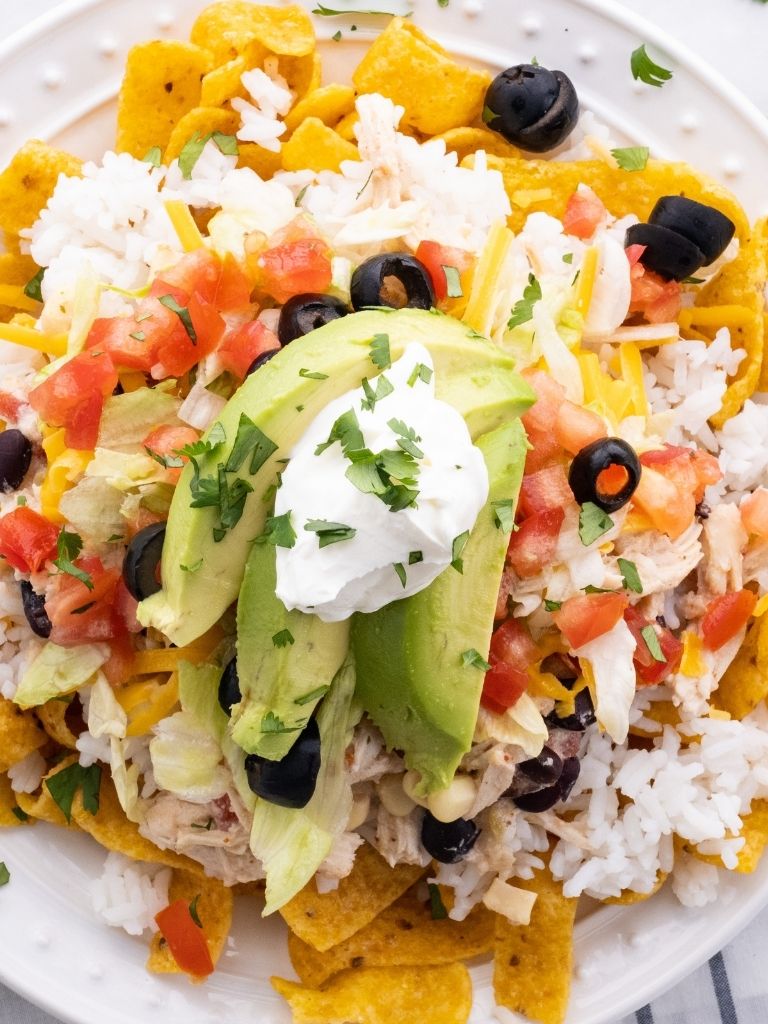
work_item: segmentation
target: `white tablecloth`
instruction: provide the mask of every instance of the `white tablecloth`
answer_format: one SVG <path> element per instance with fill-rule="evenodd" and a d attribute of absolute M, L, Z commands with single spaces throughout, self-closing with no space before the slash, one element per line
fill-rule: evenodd
<path fill-rule="evenodd" d="M 768 4 L 754 0 L 616 0 L 621 4 L 653 21 L 679 39 L 719 70 L 752 99 L 761 110 L 768 111 L 768 79 L 764 65 L 768 32 Z M 768 909 L 725 950 L 663 997 L 617 1024 L 768 1024 L 768 980 L 765 969 L 765 952 L 768 947 Z M 57 1024 L 56 1019 L 39 1010 L 0 985 L 0 1024 Z M 3 35 L 20 28 L 39 15 L 58 5 L 58 0 L 1 0 Z"/>

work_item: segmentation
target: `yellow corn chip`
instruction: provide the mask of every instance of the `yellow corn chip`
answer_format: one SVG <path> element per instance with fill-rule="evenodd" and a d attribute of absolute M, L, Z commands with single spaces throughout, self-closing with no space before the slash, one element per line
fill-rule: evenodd
<path fill-rule="evenodd" d="M 174 870 L 169 889 L 169 904 L 181 899 L 190 904 L 197 898 L 196 908 L 214 965 L 219 960 L 231 928 L 233 907 L 233 891 L 217 879 L 182 870 Z M 183 973 L 172 956 L 165 939 L 158 932 L 152 939 L 147 966 L 148 971 L 160 974 Z"/>
<path fill-rule="evenodd" d="M 648 893 L 642 893 L 629 890 L 624 890 L 619 897 L 611 897 L 605 898 L 602 902 L 612 905 L 633 905 L 645 901 L 661 890 L 668 877 L 668 872 L 659 871 L 654 885 Z"/>
<path fill-rule="evenodd" d="M 225 64 L 211 71 L 203 77 L 201 85 L 200 107 L 222 107 L 234 97 L 246 98 L 247 93 L 241 82 L 241 76 L 248 69 L 244 57 L 237 57 Z"/>
<path fill-rule="evenodd" d="M 296 983 L 277 978 L 271 978 L 273 986 L 289 1003 L 295 1024 L 346 1024 L 352 1020 L 357 1024 L 390 1024 L 411 1021 L 421 1024 L 465 1024 L 469 1016 L 472 1000 L 471 983 L 467 968 L 455 962 L 446 966 L 374 968 L 346 972 L 336 977 L 323 990 L 305 988 Z"/>
<path fill-rule="evenodd" d="M 55 149 L 40 141 L 32 140 L 24 145 L 15 155 L 6 169 L 0 175 L 0 229 L 11 235 L 17 235 L 22 229 L 31 227 L 52 194 L 60 174 L 78 176 L 82 165 L 80 160 L 63 151 Z"/>
<path fill-rule="evenodd" d="M 463 922 L 448 919 L 433 920 L 429 902 L 419 900 L 416 888 L 412 889 L 379 914 L 372 922 L 345 941 L 324 952 L 320 952 L 289 932 L 289 951 L 292 963 L 303 984 L 315 988 L 322 986 L 330 977 L 348 968 L 433 965 L 466 960 L 493 950 L 495 916 L 482 905 L 478 905 Z"/>
<path fill-rule="evenodd" d="M 27 821 L 23 817 L 23 812 L 18 803 L 16 795 L 11 786 L 10 780 L 6 774 L 0 774 L 0 827 L 15 827 L 24 824 L 30 824 L 35 821 L 30 817 Z M 17 810 L 22 817 L 13 812 Z"/>
<path fill-rule="evenodd" d="M 541 190 L 544 197 L 547 189 L 551 191 L 551 197 L 541 199 L 523 209 L 514 208 L 508 225 L 516 232 L 521 230 L 529 213 L 540 210 L 562 220 L 569 197 L 581 183 L 589 185 L 603 201 L 610 213 L 617 217 L 635 213 L 641 220 L 646 220 L 657 200 L 663 195 L 680 194 L 715 207 L 728 216 L 736 225 L 737 236 L 743 241 L 750 236 L 749 220 L 734 196 L 719 184 L 694 170 L 686 164 L 649 160 L 645 170 L 629 173 L 600 161 L 560 162 L 546 160 L 512 159 L 489 156 L 488 167 L 501 171 L 509 197 L 521 190 L 528 194 Z"/>
<path fill-rule="evenodd" d="M 536 872 L 533 881 L 515 881 L 519 887 L 538 893 L 529 926 L 513 926 L 502 916 L 497 917 L 494 971 L 494 989 L 497 1003 L 542 1024 L 562 1024 L 567 1011 L 573 962 L 573 931 L 577 900 L 564 898 L 561 884 L 552 878 L 549 867 Z"/>
<path fill-rule="evenodd" d="M 757 800 L 752 803 L 751 812 L 743 818 L 743 826 L 740 834 L 746 839 L 745 844 L 738 854 L 738 865 L 736 869 L 739 873 L 751 873 L 757 868 L 768 841 L 768 800 Z"/>
<path fill-rule="evenodd" d="M 217 67 L 242 54 L 247 56 L 249 69 L 263 64 L 264 57 L 270 54 L 301 57 L 312 52 L 315 47 L 315 34 L 312 22 L 306 11 L 296 4 L 280 8 L 272 6 L 254 4 L 246 0 L 223 0 L 204 9 L 195 22 L 191 31 L 191 42 L 210 51 Z"/>
<path fill-rule="evenodd" d="M 73 732 L 67 719 L 67 715 L 71 710 L 71 702 L 63 700 L 52 700 L 35 709 L 36 715 L 49 737 L 64 747 L 72 750 L 76 749 L 77 736 Z"/>
<path fill-rule="evenodd" d="M 327 127 L 318 117 L 307 117 L 283 146 L 281 152 L 283 168 L 288 171 L 307 169 L 318 172 L 325 170 L 338 171 L 342 162 L 346 160 L 359 160 L 359 154 L 356 146 L 345 140 L 331 128 Z"/>
<path fill-rule="evenodd" d="M 279 74 L 284 77 L 295 96 L 295 100 L 299 101 L 309 93 L 318 89 L 321 85 L 322 73 L 322 62 L 319 54 L 315 52 L 300 56 L 285 56 L 279 58 L 278 67 Z"/>
<path fill-rule="evenodd" d="M 657 723 L 661 726 L 667 725 L 676 726 L 680 723 L 679 709 L 670 700 L 653 702 L 643 713 L 645 717 Z M 635 736 L 646 737 L 658 735 L 662 730 L 652 732 L 644 730 L 641 726 L 634 724 L 630 728 L 630 733 Z"/>
<path fill-rule="evenodd" d="M 339 84 L 331 84 L 312 91 L 296 104 L 285 118 L 285 123 L 289 131 L 295 131 L 306 118 L 317 118 L 330 127 L 336 127 L 344 117 L 354 111 L 354 91 L 351 87 Z"/>
<path fill-rule="evenodd" d="M 187 143 L 196 136 L 202 137 L 214 132 L 219 132 L 225 135 L 235 135 L 240 125 L 240 116 L 235 112 L 230 110 L 211 107 L 197 107 L 183 116 L 170 134 L 163 159 L 166 165 L 179 156 Z"/>
<path fill-rule="evenodd" d="M 334 129 L 346 140 L 354 143 L 356 140 L 355 127 L 358 123 L 359 117 L 355 109 L 342 118 Z"/>
<path fill-rule="evenodd" d="M 29 794 L 17 793 L 16 800 L 18 805 L 30 818 L 40 820 L 66 828 L 77 829 L 77 823 L 73 820 L 68 823 L 65 816 L 51 796 L 45 782 L 48 778 L 77 761 L 77 755 L 68 755 L 50 769 L 44 779 L 40 789 L 36 794 Z"/>
<path fill-rule="evenodd" d="M 152 147 L 166 148 L 174 128 L 186 113 L 200 105 L 202 77 L 210 70 L 210 55 L 204 50 L 192 44 L 175 41 L 154 41 L 135 46 L 129 52 L 118 102 L 117 133 L 117 151 L 130 153 L 141 160 Z"/>
<path fill-rule="evenodd" d="M 340 881 L 339 889 L 320 895 L 313 880 L 287 904 L 280 911 L 289 928 L 304 941 L 320 951 L 325 951 L 342 942 L 371 922 L 382 910 L 389 906 L 426 873 L 426 869 L 411 865 L 400 865 L 392 869 L 371 845 L 365 844 L 358 849 L 352 873 Z"/>
<path fill-rule="evenodd" d="M 239 151 L 238 166 L 250 168 L 264 180 L 271 178 L 275 172 L 282 169 L 282 158 L 280 152 L 273 152 L 253 143 L 239 143 Z"/>
<path fill-rule="evenodd" d="M 433 135 L 470 124 L 480 118 L 486 91 L 490 82 L 490 74 L 457 63 L 448 56 L 445 51 L 415 26 L 401 18 L 393 18 L 387 28 L 374 42 L 353 74 L 353 81 L 358 93 L 381 93 L 405 108 L 403 122 L 428 135 Z"/>
<path fill-rule="evenodd" d="M 720 680 L 717 688 L 710 699 L 713 706 L 720 710 L 727 711 L 733 718 L 741 720 L 749 714 L 764 700 L 768 697 L 768 619 L 764 616 L 753 621 L 746 634 L 745 639 L 736 656 Z"/>
<path fill-rule="evenodd" d="M 507 158 L 519 156 L 520 151 L 501 136 L 487 128 L 481 127 L 456 127 L 434 137 L 444 141 L 448 152 L 455 152 L 460 162 L 466 157 L 481 149 L 489 154 Z"/>
<path fill-rule="evenodd" d="M 4 698 L 0 698 L 0 772 L 4 772 L 46 743 L 47 737 L 31 713 L 23 711 L 12 702 Z"/>
<path fill-rule="evenodd" d="M 2 252 L 0 256 L 0 321 L 8 322 L 16 310 L 22 309 L 34 312 L 39 309 L 39 305 L 24 295 L 24 287 L 37 272 L 38 268 L 31 257 L 11 252 Z"/>

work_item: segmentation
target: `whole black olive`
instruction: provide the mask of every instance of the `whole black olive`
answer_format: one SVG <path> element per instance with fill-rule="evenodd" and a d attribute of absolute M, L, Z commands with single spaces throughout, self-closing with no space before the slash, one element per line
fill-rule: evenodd
<path fill-rule="evenodd" d="M 319 730 L 316 720 L 312 717 L 288 753 L 280 761 L 270 761 L 253 754 L 246 756 L 245 765 L 249 785 L 252 791 L 265 800 L 280 806 L 298 809 L 306 806 L 313 796 L 321 763 L 321 747 Z"/>
<path fill-rule="evenodd" d="M 316 293 L 305 293 L 290 298 L 281 309 L 277 332 L 280 343 L 284 345 L 315 330 L 336 319 L 346 316 L 349 312 L 348 307 L 339 299 L 332 296 Z"/>
<path fill-rule="evenodd" d="M 568 799 L 580 774 L 581 763 L 578 757 L 573 756 L 565 759 L 562 773 L 558 782 L 558 787 L 560 791 L 560 800 L 564 802 Z"/>
<path fill-rule="evenodd" d="M 518 770 L 535 782 L 550 786 L 559 779 L 563 769 L 563 762 L 560 756 L 553 750 L 545 745 L 538 757 L 527 760 L 517 765 Z"/>
<path fill-rule="evenodd" d="M 232 658 L 226 666 L 220 680 L 218 691 L 218 702 L 225 714 L 230 718 L 233 706 L 242 700 L 242 694 L 240 689 L 236 658 Z"/>
<path fill-rule="evenodd" d="M 166 530 L 166 523 L 154 523 L 140 530 L 130 541 L 123 563 L 123 579 L 128 590 L 137 601 L 142 601 L 161 589 L 161 584 L 158 579 L 158 569 L 161 559 Z"/>
<path fill-rule="evenodd" d="M 45 607 L 45 596 L 37 593 L 28 581 L 21 581 L 20 586 L 24 613 L 31 630 L 38 636 L 46 639 L 50 636 L 52 625 Z"/>
<path fill-rule="evenodd" d="M 496 77 L 487 90 L 483 117 L 488 127 L 502 135 L 509 142 L 530 152 L 542 153 L 554 149 L 566 139 L 576 126 L 579 112 L 579 100 L 571 80 L 561 71 L 552 71 L 539 65 L 523 64 L 509 68 Z"/>
<path fill-rule="evenodd" d="M 358 266 L 352 276 L 350 289 L 352 306 L 357 311 L 368 307 L 415 308 L 429 310 L 435 306 L 435 295 L 430 275 L 426 267 L 417 259 L 408 253 L 381 253 L 368 259 Z"/>
<path fill-rule="evenodd" d="M 563 729 L 574 732 L 583 732 L 596 721 L 593 704 L 589 690 L 585 688 L 576 694 L 573 713 L 564 717 L 559 717 L 555 711 L 550 712 L 545 718 L 546 723 L 554 728 Z"/>
<path fill-rule="evenodd" d="M 15 490 L 20 486 L 29 468 L 32 454 L 32 444 L 17 428 L 0 431 L 0 490 L 7 492 Z"/>
<path fill-rule="evenodd" d="M 250 376 L 271 359 L 281 350 L 278 349 L 272 349 L 264 352 L 255 358 L 246 371 L 246 377 Z"/>
<path fill-rule="evenodd" d="M 697 245 L 675 231 L 657 224 L 648 224 L 641 223 L 630 226 L 625 235 L 625 247 L 640 245 L 645 247 L 639 261 L 643 266 L 664 278 L 680 281 L 694 274 L 707 262 L 704 255 Z"/>
<path fill-rule="evenodd" d="M 440 822 L 427 810 L 422 821 L 421 841 L 426 851 L 438 862 L 450 864 L 459 862 L 471 851 L 481 831 L 473 821 L 461 818 L 449 823 Z"/>
<path fill-rule="evenodd" d="M 567 800 L 580 773 L 580 760 L 576 757 L 568 757 L 562 764 L 562 773 L 559 779 L 554 784 L 542 789 L 515 797 L 513 802 L 521 810 L 535 813 L 539 813 L 550 809 L 559 802 Z"/>
<path fill-rule="evenodd" d="M 660 197 L 648 218 L 648 223 L 666 228 L 682 236 L 695 245 L 704 254 L 704 265 L 710 264 L 720 257 L 735 235 L 735 225 L 728 217 L 715 208 L 679 195 Z"/>
<path fill-rule="evenodd" d="M 591 443 L 580 450 L 574 458 L 569 469 L 569 485 L 577 502 L 581 504 L 591 502 L 606 512 L 611 513 L 617 511 L 629 502 L 637 487 L 641 474 L 641 464 L 635 451 L 628 443 L 619 438 L 604 438 Z M 620 467 L 626 471 L 626 480 L 619 490 L 612 492 L 601 490 L 600 477 L 603 472 L 612 467 Z"/>

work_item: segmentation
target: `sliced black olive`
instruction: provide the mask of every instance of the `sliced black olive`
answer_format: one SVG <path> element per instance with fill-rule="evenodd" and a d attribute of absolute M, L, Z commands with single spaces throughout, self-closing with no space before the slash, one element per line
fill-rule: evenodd
<path fill-rule="evenodd" d="M 660 197 L 648 218 L 648 223 L 666 228 L 682 236 L 695 245 L 704 255 L 704 265 L 708 265 L 720 257 L 735 235 L 735 225 L 728 217 L 715 208 L 678 195 Z"/>
<path fill-rule="evenodd" d="M 284 345 L 315 330 L 336 319 L 346 316 L 350 311 L 341 300 L 332 296 L 316 293 L 305 293 L 290 298 L 281 309 L 277 331 L 280 344 Z"/>
<path fill-rule="evenodd" d="M 20 585 L 24 614 L 31 629 L 38 637 L 49 638 L 52 628 L 52 624 L 48 616 L 45 606 L 45 596 L 37 593 L 28 581 L 22 581 Z"/>
<path fill-rule="evenodd" d="M 641 464 L 633 448 L 626 442 L 619 438 L 605 438 L 594 442 L 581 449 L 573 459 L 569 472 L 569 485 L 578 503 L 591 502 L 610 514 L 620 509 L 630 500 L 636 489 L 641 475 Z M 603 472 L 612 467 L 620 467 L 626 471 L 626 481 L 619 490 L 611 493 L 601 489 L 600 477 Z"/>
<path fill-rule="evenodd" d="M 222 709 L 229 718 L 231 715 L 232 707 L 240 702 L 242 698 L 242 694 L 240 689 L 236 658 L 233 658 L 226 666 L 220 680 L 218 691 L 218 702 Z"/>
<path fill-rule="evenodd" d="M 580 772 L 581 763 L 578 757 L 570 757 L 565 759 L 563 766 L 563 770 L 557 785 L 560 791 L 560 801 L 566 801 L 570 795 L 579 776 Z"/>
<path fill-rule="evenodd" d="M 8 492 L 19 488 L 29 468 L 32 454 L 32 444 L 17 428 L 0 431 L 0 490 Z"/>
<path fill-rule="evenodd" d="M 527 760 L 517 765 L 518 770 L 535 782 L 547 785 L 552 785 L 559 779 L 563 769 L 563 761 L 557 753 L 545 745 L 538 757 Z"/>
<path fill-rule="evenodd" d="M 368 259 L 358 266 L 352 276 L 350 289 L 352 306 L 357 311 L 367 307 L 416 308 L 428 310 L 435 306 L 435 296 L 431 278 L 427 269 L 418 259 L 407 253 L 382 253 Z"/>
<path fill-rule="evenodd" d="M 579 110 L 579 100 L 571 80 L 561 71 L 552 71 L 539 65 L 522 64 L 509 68 L 496 77 L 486 93 L 484 118 L 489 127 L 503 136 L 507 141 L 528 151 L 540 153 L 554 149 L 564 141 L 576 126 Z"/>
<path fill-rule="evenodd" d="M 270 761 L 253 754 L 247 756 L 245 762 L 248 781 L 251 790 L 264 800 L 281 806 L 298 809 L 307 806 L 314 793 L 321 762 L 321 749 L 319 729 L 316 720 L 312 718 L 297 739 L 289 752 L 280 761 Z"/>
<path fill-rule="evenodd" d="M 272 349 L 264 352 L 255 358 L 246 371 L 246 377 L 250 376 L 271 359 L 281 350 L 278 349 Z"/>
<path fill-rule="evenodd" d="M 646 247 L 640 258 L 641 265 L 665 278 L 680 281 L 691 276 L 707 262 L 705 256 L 699 247 L 680 234 L 660 225 L 639 223 L 631 226 L 627 231 L 625 237 L 625 246 L 640 245 Z"/>
<path fill-rule="evenodd" d="M 593 705 L 589 690 L 585 688 L 577 693 L 574 702 L 574 712 L 564 717 L 559 717 L 554 710 L 546 716 L 545 720 L 550 727 L 576 732 L 583 732 L 596 721 Z"/>
<path fill-rule="evenodd" d="M 473 821 L 461 818 L 449 823 L 440 822 L 427 810 L 422 821 L 421 841 L 426 851 L 437 861 L 448 864 L 456 863 L 464 858 L 471 850 L 481 831 Z"/>
<path fill-rule="evenodd" d="M 521 810 L 535 813 L 539 813 L 549 809 L 559 802 L 567 800 L 578 778 L 580 771 L 580 760 L 576 757 L 568 757 L 562 764 L 562 773 L 557 781 L 553 784 L 537 791 L 521 795 L 514 798 L 515 805 Z"/>
<path fill-rule="evenodd" d="M 540 668 L 541 673 L 554 675 L 567 689 L 571 689 L 573 684 L 579 676 L 579 668 L 577 662 L 569 655 L 562 652 L 556 652 L 543 659 Z"/>
<path fill-rule="evenodd" d="M 137 601 L 142 601 L 162 589 L 158 577 L 158 569 L 161 559 L 166 530 L 166 523 L 154 523 L 139 531 L 130 542 L 123 563 L 123 579 L 128 590 Z"/>

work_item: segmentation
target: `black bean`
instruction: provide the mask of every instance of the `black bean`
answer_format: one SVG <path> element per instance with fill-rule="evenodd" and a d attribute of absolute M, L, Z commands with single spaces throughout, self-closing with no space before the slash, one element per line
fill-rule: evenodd
<path fill-rule="evenodd" d="M 538 757 L 524 761 L 517 765 L 518 770 L 535 782 L 547 785 L 555 783 L 560 777 L 563 767 L 563 761 L 557 753 L 545 745 Z"/>
<path fill-rule="evenodd" d="M 321 745 L 319 729 L 316 720 L 312 717 L 287 754 L 280 761 L 271 761 L 254 754 L 248 755 L 244 761 L 250 789 L 264 800 L 285 807 L 297 809 L 306 806 L 313 796 L 321 763 Z"/>
<path fill-rule="evenodd" d="M 437 861 L 449 864 L 459 862 L 471 851 L 481 831 L 473 821 L 461 818 L 449 823 L 440 822 L 427 810 L 422 821 L 421 841 L 426 851 Z"/>

